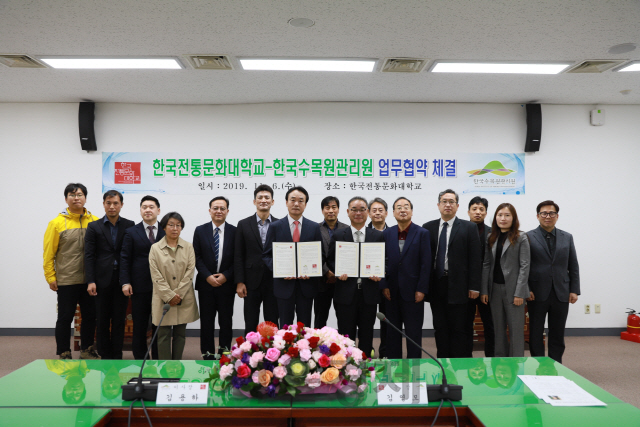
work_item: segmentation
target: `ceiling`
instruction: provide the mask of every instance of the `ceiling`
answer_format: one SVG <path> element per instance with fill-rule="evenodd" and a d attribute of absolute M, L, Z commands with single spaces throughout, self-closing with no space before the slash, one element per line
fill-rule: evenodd
<path fill-rule="evenodd" d="M 636 0 L 301 0 L 80 0 L 0 0 L 0 54 L 91 56 L 179 56 L 190 54 L 218 54 L 231 56 L 234 71 L 195 70 L 187 66 L 185 70 L 68 70 L 8 68 L 0 65 L 0 102 L 76 102 L 80 101 L 164 104 L 219 104 L 336 101 L 391 102 L 449 102 L 583 104 L 640 104 L 640 72 L 588 74 L 533 75 L 435 74 L 424 71 L 419 74 L 243 71 L 235 58 L 245 56 L 277 57 L 370 58 L 411 57 L 447 60 L 577 61 L 592 59 L 640 60 L 640 2 Z M 622 43 L 638 43 L 638 48 L 629 54 L 608 54 L 610 47 Z M 296 17 L 312 18 L 316 24 L 309 28 L 295 28 L 287 22 Z"/>

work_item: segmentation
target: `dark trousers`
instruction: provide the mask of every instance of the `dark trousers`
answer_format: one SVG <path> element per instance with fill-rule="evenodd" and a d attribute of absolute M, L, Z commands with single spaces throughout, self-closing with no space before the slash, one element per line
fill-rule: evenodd
<path fill-rule="evenodd" d="M 468 329 L 466 321 L 467 309 L 467 304 L 448 304 L 448 276 L 442 276 L 435 284 L 432 288 L 430 304 L 433 318 L 433 323 L 435 331 L 435 338 L 437 349 L 437 358 L 454 358 L 467 357 L 468 351 Z"/>
<path fill-rule="evenodd" d="M 378 358 L 382 358 L 386 357 L 387 328 L 387 324 L 384 322 L 380 322 L 380 343 L 378 351 Z M 378 306 L 378 311 L 386 315 L 386 305 L 388 302 L 384 296 L 381 291 L 380 302 Z"/>
<path fill-rule="evenodd" d="M 210 356 L 202 356 L 206 359 L 213 359 L 216 352 L 215 341 L 215 327 L 216 315 L 218 316 L 219 330 L 219 345 L 218 352 L 222 353 L 224 349 L 230 350 L 233 332 L 232 327 L 232 321 L 234 304 L 236 293 L 221 292 L 221 289 L 217 289 L 206 283 L 198 290 L 198 297 L 200 309 L 200 321 L 201 325 L 200 336 L 200 347 L 203 355 L 210 354 Z"/>
<path fill-rule="evenodd" d="M 87 293 L 87 284 L 76 284 L 74 285 L 58 286 L 57 294 L 58 310 L 58 315 L 55 330 L 55 336 L 58 355 L 71 350 L 70 343 L 71 336 L 70 331 L 76 309 L 77 304 L 80 304 L 82 320 L 81 329 L 81 349 L 84 350 L 93 345 L 96 327 L 96 319 L 95 300 Z"/>
<path fill-rule="evenodd" d="M 404 324 L 404 333 L 415 342 L 422 347 L 422 328 L 424 317 L 424 301 L 417 303 L 414 301 L 404 301 L 397 289 L 391 292 L 391 301 L 386 301 L 386 316 L 389 321 L 398 328 L 402 329 Z M 402 359 L 402 335 L 393 328 L 388 326 L 387 333 L 387 343 L 386 356 L 390 359 Z M 413 358 L 417 359 L 422 357 L 422 351 L 413 344 L 407 341 L 406 343 L 407 351 L 407 358 Z"/>
<path fill-rule="evenodd" d="M 494 357 L 495 343 L 495 334 L 491 312 L 490 304 L 482 304 L 480 297 L 477 298 L 469 300 L 467 304 L 467 317 L 468 337 L 469 349 L 466 357 L 472 357 L 473 347 L 474 323 L 477 307 L 483 324 L 484 336 L 484 349 L 485 357 Z"/>
<path fill-rule="evenodd" d="M 282 298 L 277 298 L 277 302 L 279 315 L 280 327 L 281 329 L 285 324 L 290 325 L 294 324 L 294 316 L 297 316 L 297 321 L 304 323 L 306 326 L 311 325 L 311 321 L 313 304 L 313 298 L 306 298 L 303 294 L 299 283 L 296 283 L 294 292 L 291 297 L 286 299 Z"/>
<path fill-rule="evenodd" d="M 324 291 L 319 291 L 314 299 L 314 328 L 319 329 L 325 326 L 328 319 L 333 299 L 334 291 L 335 287 L 335 283 L 333 284 L 327 284 L 327 289 Z M 326 280 L 324 277 L 320 280 Z"/>
<path fill-rule="evenodd" d="M 151 304 L 153 292 L 136 292 L 134 289 L 134 293 L 131 295 L 133 328 L 132 337 L 132 350 L 134 358 L 139 360 L 144 359 L 148 348 L 147 337 L 147 333 L 150 323 L 150 319 L 152 308 Z M 154 360 L 158 360 L 157 337 L 152 346 L 151 355 Z M 155 333 L 156 326 L 151 324 L 152 330 L 152 334 Z"/>
<path fill-rule="evenodd" d="M 109 286 L 97 289 L 97 295 L 95 296 L 97 327 L 97 342 L 98 352 L 102 359 L 122 359 L 122 352 L 124 337 L 124 332 L 126 313 L 128 302 L 128 297 L 124 295 L 119 284 L 119 276 L 115 270 L 112 275 L 112 279 Z"/>
<path fill-rule="evenodd" d="M 562 364 L 562 358 L 565 348 L 564 336 L 566 321 L 569 309 L 569 302 L 563 302 L 559 301 L 553 287 L 546 301 L 540 301 L 536 300 L 527 302 L 529 316 L 530 338 L 529 344 L 532 357 L 541 357 L 545 356 L 544 340 L 543 336 L 544 330 L 545 319 L 548 313 L 548 357 Z"/>
<path fill-rule="evenodd" d="M 339 333 L 343 335 L 348 335 L 349 338 L 355 341 L 357 336 L 358 340 L 357 347 L 365 353 L 370 358 L 373 347 L 373 329 L 375 324 L 377 304 L 365 304 L 363 290 L 358 288 L 352 304 L 342 304 L 337 301 L 334 302 L 338 324 Z"/>
<path fill-rule="evenodd" d="M 272 322 L 278 326 L 279 315 L 278 310 L 277 300 L 273 292 L 273 280 L 270 274 L 264 273 L 262 281 L 258 288 L 254 289 L 247 289 L 247 295 L 244 299 L 244 307 L 245 335 L 252 331 L 256 331 L 260 318 L 260 308 L 262 304 L 263 320 Z"/>

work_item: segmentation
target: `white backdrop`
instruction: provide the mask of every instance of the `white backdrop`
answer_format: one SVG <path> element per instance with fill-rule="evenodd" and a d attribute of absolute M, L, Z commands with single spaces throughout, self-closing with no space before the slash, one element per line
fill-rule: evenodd
<path fill-rule="evenodd" d="M 101 204 L 101 151 L 209 152 L 236 150 L 240 156 L 263 150 L 299 150 L 323 153 L 381 153 L 396 150 L 404 152 L 426 148 L 438 152 L 523 152 L 525 129 L 524 109 L 521 105 L 483 104 L 304 103 L 206 106 L 103 104 L 96 105 L 96 135 L 99 152 L 88 154 L 80 149 L 77 126 L 77 104 L 0 104 L 0 136 L 5 160 L 0 172 L 3 183 L 1 219 L 7 239 L 2 247 L 2 294 L 6 302 L 0 313 L 0 328 L 53 328 L 56 316 L 55 293 L 49 290 L 42 273 L 42 237 L 48 221 L 65 207 L 63 189 L 68 182 L 82 182 L 89 188 L 87 207 L 98 216 L 105 214 Z M 570 312 L 567 326 L 577 328 L 622 327 L 626 322 L 625 307 L 640 309 L 639 264 L 636 260 L 640 233 L 633 220 L 639 209 L 636 164 L 640 156 L 640 106 L 606 106 L 607 122 L 602 128 L 589 126 L 589 105 L 544 105 L 541 152 L 526 155 L 527 179 L 525 196 L 489 196 L 491 216 L 499 203 L 509 201 L 517 207 L 523 231 L 536 227 L 535 206 L 544 199 L 554 199 L 561 207 L 558 227 L 574 234 L 581 269 L 582 295 Z M 161 196 L 162 212 L 181 211 L 187 223 L 182 235 L 189 241 L 196 226 L 210 220 L 206 207 L 211 195 Z M 438 217 L 436 192 L 425 197 L 414 198 L 414 221 L 419 224 Z M 228 221 L 232 224 L 254 212 L 251 197 L 231 199 Z M 314 220 L 321 221 L 320 200 L 330 192 L 311 193 L 306 215 Z M 139 196 L 126 196 L 122 215 L 139 222 Z M 273 214 L 279 217 L 285 215 L 284 191 L 277 191 Z M 243 329 L 242 301 L 236 298 L 234 328 Z M 584 315 L 584 303 L 601 304 L 602 314 Z M 462 196 L 459 216 L 466 219 L 466 207 L 471 196 Z M 424 328 L 432 328 L 431 313 L 427 308 Z M 344 206 L 338 218 L 347 222 Z"/>

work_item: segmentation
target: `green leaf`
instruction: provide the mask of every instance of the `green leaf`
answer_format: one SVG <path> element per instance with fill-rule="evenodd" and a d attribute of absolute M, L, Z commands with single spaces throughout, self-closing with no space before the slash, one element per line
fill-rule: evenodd
<path fill-rule="evenodd" d="M 248 392 L 249 392 L 253 389 L 256 384 L 257 383 L 250 383 L 241 387 L 241 390 Z"/>
<path fill-rule="evenodd" d="M 289 386 L 288 385 L 287 390 L 292 397 L 296 397 L 296 395 L 300 392 L 294 387 Z"/>

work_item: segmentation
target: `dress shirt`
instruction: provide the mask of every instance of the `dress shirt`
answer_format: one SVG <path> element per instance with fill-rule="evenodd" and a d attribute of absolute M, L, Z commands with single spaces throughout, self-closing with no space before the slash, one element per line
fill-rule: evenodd
<path fill-rule="evenodd" d="M 148 227 L 151 226 L 152 228 L 152 233 L 154 237 L 154 240 L 157 242 L 158 229 L 157 224 L 158 224 L 157 221 L 152 224 L 147 224 L 147 223 L 143 221 L 144 230 L 147 237 L 148 237 L 149 233 L 149 231 Z"/>
<path fill-rule="evenodd" d="M 444 268 L 446 272 L 448 269 L 448 251 L 449 241 L 453 224 L 454 224 L 456 218 L 454 215 L 454 217 L 447 221 L 442 220 L 441 218 L 440 222 L 437 241 L 439 241 L 443 226 L 445 222 L 448 224 L 447 230 L 446 241 L 447 251 L 446 249 L 445 257 Z M 435 259 L 437 259 L 437 249 L 436 251 L 436 255 Z"/>
<path fill-rule="evenodd" d="M 374 224 L 370 221 L 367 226 L 367 228 L 376 228 L 372 225 Z M 383 231 L 387 229 L 388 227 L 388 226 L 385 221 L 384 227 L 383 230 Z"/>
<path fill-rule="evenodd" d="M 406 229 L 402 231 L 401 232 L 399 226 L 398 229 L 398 237 L 400 253 L 402 253 L 406 238 L 409 230 L 412 224 L 412 222 L 410 222 Z"/>
<path fill-rule="evenodd" d="M 120 216 L 116 221 L 116 225 L 115 225 L 110 221 L 106 215 L 105 214 L 103 221 L 106 225 L 108 223 L 112 240 L 112 243 L 115 250 L 116 244 L 117 235 L 118 231 L 117 226 L 120 220 Z M 113 265 L 117 267 L 118 263 L 117 259 L 114 259 L 114 261 Z"/>
<path fill-rule="evenodd" d="M 495 243 L 496 245 L 496 254 L 494 262 L 494 266 L 493 283 L 500 284 L 505 284 L 505 280 L 501 265 L 501 262 L 500 262 L 504 246 L 508 233 L 509 232 L 501 232 L 499 237 Z"/>
<path fill-rule="evenodd" d="M 545 239 L 552 259 L 553 259 L 555 253 L 556 243 L 556 229 L 554 226 L 554 228 L 551 232 L 547 232 L 546 230 L 541 227 L 540 228 L 540 229 Z"/>
<path fill-rule="evenodd" d="M 326 221 L 323 220 L 323 221 L 320 225 L 328 230 L 330 241 L 333 237 L 333 234 L 336 229 L 337 229 L 338 225 L 338 221 L 336 221 L 336 223 L 333 229 L 329 227 L 329 226 Z"/>
<path fill-rule="evenodd" d="M 290 225 L 290 229 L 292 237 L 293 237 L 293 233 L 295 228 L 294 219 L 287 215 L 288 220 Z M 301 237 L 302 233 L 302 229 L 303 217 L 301 216 L 297 221 L 299 221 L 298 228 Z"/>
<path fill-rule="evenodd" d="M 212 221 L 213 229 L 213 236 L 215 236 L 215 229 L 219 227 L 219 244 L 218 259 L 216 269 L 216 273 L 220 273 L 220 269 L 223 251 L 224 243 L 224 231 L 226 223 L 226 222 L 218 226 Z"/>
<path fill-rule="evenodd" d="M 257 223 L 259 231 L 259 232 L 263 246 L 264 246 L 266 240 L 266 236 L 271 222 L 272 222 L 272 219 L 271 214 L 262 224 L 262 220 L 256 212 Z"/>

